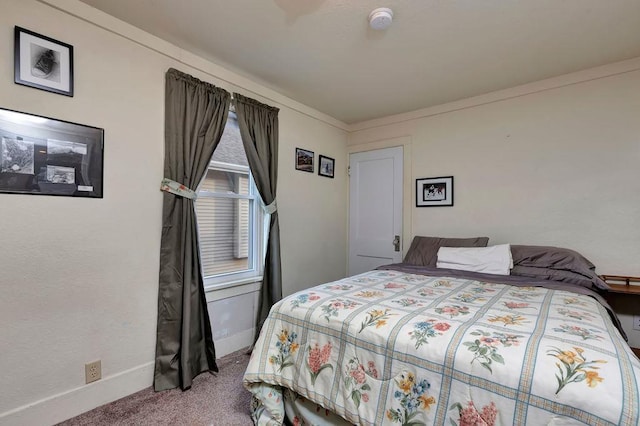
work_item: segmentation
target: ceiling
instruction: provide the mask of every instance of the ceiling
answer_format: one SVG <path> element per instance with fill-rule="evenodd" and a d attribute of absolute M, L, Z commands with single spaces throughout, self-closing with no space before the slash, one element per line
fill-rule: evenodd
<path fill-rule="evenodd" d="M 384 2 L 364 0 L 81 0 L 86 3 L 163 39 L 247 77 L 348 124 L 436 105 L 605 64 L 640 56 L 640 0 L 397 0 Z M 393 25 L 384 32 L 368 28 L 368 15 L 375 7 L 391 7 L 394 13 Z"/>

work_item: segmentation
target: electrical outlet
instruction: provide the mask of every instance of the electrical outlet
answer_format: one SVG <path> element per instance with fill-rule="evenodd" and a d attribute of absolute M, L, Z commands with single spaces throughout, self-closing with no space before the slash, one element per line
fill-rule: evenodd
<path fill-rule="evenodd" d="M 98 360 L 93 362 L 85 364 L 85 376 L 87 384 L 101 379 L 101 362 L 102 361 Z"/>
<path fill-rule="evenodd" d="M 634 315 L 633 318 L 633 329 L 635 330 L 639 330 L 640 332 L 640 315 Z"/>

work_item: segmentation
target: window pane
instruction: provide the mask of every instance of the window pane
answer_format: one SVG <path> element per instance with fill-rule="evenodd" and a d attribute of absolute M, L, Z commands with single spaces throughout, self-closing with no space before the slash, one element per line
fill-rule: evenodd
<path fill-rule="evenodd" d="M 251 268 L 250 259 L 250 215 L 249 208 L 252 200 L 218 198 L 200 197 L 196 203 L 196 209 L 198 220 L 200 243 L 203 271 L 205 277 L 220 274 L 244 271 Z"/>
<path fill-rule="evenodd" d="M 230 113 L 220 142 L 215 151 L 208 171 L 199 187 L 200 195 L 195 204 L 199 231 L 200 245 L 203 274 L 206 277 L 254 270 L 253 235 L 253 226 L 255 203 L 254 199 L 239 199 L 234 197 L 238 195 L 249 196 L 256 193 L 251 190 L 251 181 L 247 158 L 242 143 L 235 113 Z"/>
<path fill-rule="evenodd" d="M 216 192 L 224 194 L 228 194 L 249 195 L 249 178 L 248 173 L 244 172 L 219 170 L 210 168 L 199 188 L 200 191 L 205 191 Z"/>

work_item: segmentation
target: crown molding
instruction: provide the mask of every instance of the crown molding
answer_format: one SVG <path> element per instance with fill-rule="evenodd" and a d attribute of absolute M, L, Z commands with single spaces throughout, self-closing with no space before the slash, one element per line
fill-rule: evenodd
<path fill-rule="evenodd" d="M 351 124 L 348 130 L 353 132 L 400 123 L 465 109 L 546 91 L 632 72 L 640 70 L 640 57 L 596 67 L 542 80 L 477 96 L 409 112 Z"/>

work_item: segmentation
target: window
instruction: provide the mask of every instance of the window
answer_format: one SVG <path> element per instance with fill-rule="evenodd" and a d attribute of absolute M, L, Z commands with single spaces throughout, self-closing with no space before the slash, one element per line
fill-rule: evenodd
<path fill-rule="evenodd" d="M 206 287 L 219 286 L 258 277 L 262 271 L 264 223 L 264 216 L 261 209 L 262 203 L 252 178 L 241 138 L 235 113 L 230 111 L 222 138 L 214 153 L 207 172 L 198 189 L 198 198 L 195 204 L 199 234 L 202 266 Z"/>

